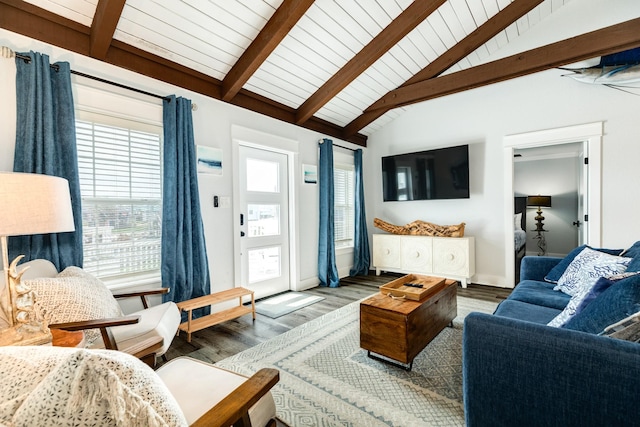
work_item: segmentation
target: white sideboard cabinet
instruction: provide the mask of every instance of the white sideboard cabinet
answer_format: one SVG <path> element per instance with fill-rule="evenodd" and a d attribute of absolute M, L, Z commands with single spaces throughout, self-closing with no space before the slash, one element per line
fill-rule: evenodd
<path fill-rule="evenodd" d="M 475 246 L 473 237 L 440 237 L 386 234 L 373 234 L 373 265 L 378 276 L 383 271 L 432 275 L 459 280 L 464 288 L 475 273 Z"/>

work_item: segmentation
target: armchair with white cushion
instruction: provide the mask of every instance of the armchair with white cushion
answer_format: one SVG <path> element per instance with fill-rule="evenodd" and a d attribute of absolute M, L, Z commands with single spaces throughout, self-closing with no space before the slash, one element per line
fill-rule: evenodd
<path fill-rule="evenodd" d="M 97 278 L 77 267 L 69 267 L 59 274 L 52 262 L 40 259 L 22 263 L 21 269 L 27 268 L 22 276 L 22 281 L 36 293 L 36 306 L 44 317 L 51 329 L 61 329 L 70 331 L 85 330 L 87 345 L 92 348 L 104 348 L 132 354 L 154 367 L 156 358 L 164 355 L 176 334 L 180 321 L 180 313 L 175 303 L 169 302 L 149 307 L 146 297 L 168 292 L 168 288 L 114 294 Z M 143 309 L 125 316 L 116 300 L 117 298 L 141 297 Z"/>
<path fill-rule="evenodd" d="M 280 380 L 277 369 L 263 368 L 249 378 L 194 359 L 181 357 L 171 361 L 154 371 L 139 360 L 123 352 L 43 346 L 0 347 L 0 407 L 5 408 L 0 414 L 0 424 L 16 426 L 41 426 L 54 424 L 59 426 L 88 425 L 100 420 L 100 426 L 154 426 L 263 427 L 277 426 L 275 404 L 270 389 Z"/>

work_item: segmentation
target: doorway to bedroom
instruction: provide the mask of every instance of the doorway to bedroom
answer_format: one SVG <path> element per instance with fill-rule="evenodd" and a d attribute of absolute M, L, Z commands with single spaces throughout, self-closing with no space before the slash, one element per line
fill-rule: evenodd
<path fill-rule="evenodd" d="M 513 178 L 505 181 L 505 211 L 509 220 L 505 227 L 505 248 L 514 248 L 505 251 L 506 284 L 517 283 L 520 258 L 525 255 L 561 255 L 581 243 L 599 246 L 601 238 L 601 150 L 603 130 L 603 122 L 506 136 L 504 140 L 505 154 L 504 160 L 505 172 Z M 527 245 L 524 252 L 515 247 L 515 220 L 517 196 L 523 197 L 536 195 L 551 196 L 545 203 L 548 207 L 524 207 L 524 215 L 528 218 L 522 226 L 526 228 Z M 548 246 L 542 248 L 538 246 L 540 233 L 546 240 L 551 237 L 550 224 L 554 224 L 553 253 Z M 533 230 L 539 229 L 535 220 L 539 208 L 545 218 L 543 229 L 548 231 L 539 233 Z"/>
<path fill-rule="evenodd" d="M 525 208 L 521 212 L 526 223 L 522 229 L 526 232 L 525 255 L 564 256 L 585 240 L 582 231 L 586 230 L 583 224 L 584 220 L 582 210 L 584 196 L 582 181 L 585 165 L 584 144 L 580 142 L 514 150 L 514 194 L 515 198 L 540 195 L 549 196 L 549 207 L 539 207 L 544 218 L 541 222 L 545 231 L 536 233 L 537 223 L 536 219 L 538 207 L 525 204 Z"/>
<path fill-rule="evenodd" d="M 583 205 L 582 177 L 585 167 L 584 144 L 580 142 L 514 150 L 514 213 L 515 283 L 520 281 L 519 275 L 522 258 L 527 255 L 531 256 L 540 255 L 563 257 L 583 241 L 583 214 L 580 210 Z M 536 200 L 543 206 L 532 206 Z"/>

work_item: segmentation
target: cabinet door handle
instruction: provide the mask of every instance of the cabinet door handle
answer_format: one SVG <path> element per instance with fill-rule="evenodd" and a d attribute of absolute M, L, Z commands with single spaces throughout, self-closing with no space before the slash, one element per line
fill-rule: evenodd
<path fill-rule="evenodd" d="M 448 258 L 451 262 L 452 259 L 453 261 L 455 257 L 454 254 L 450 254 L 452 253 L 448 254 Z"/>

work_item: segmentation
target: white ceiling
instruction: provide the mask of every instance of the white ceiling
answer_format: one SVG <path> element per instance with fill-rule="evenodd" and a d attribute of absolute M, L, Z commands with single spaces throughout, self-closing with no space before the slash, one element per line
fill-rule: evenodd
<path fill-rule="evenodd" d="M 113 36 L 117 40 L 222 80 L 283 2 L 279 0 L 127 0 Z M 408 0 L 316 0 L 281 42 L 243 86 L 247 90 L 295 109 L 299 107 L 413 2 Z M 313 115 L 336 125 L 345 126 L 360 115 L 370 105 L 406 81 L 511 3 L 511 0 L 448 0 L 432 14 L 321 108 Z M 479 65 L 491 55 L 561 8 L 568 0 L 546 0 L 449 69 L 449 73 Z M 28 0 L 28 2 L 91 28 L 98 0 Z M 359 131 L 362 135 L 369 135 L 402 113 L 404 108 L 400 107 L 389 111 Z"/>

